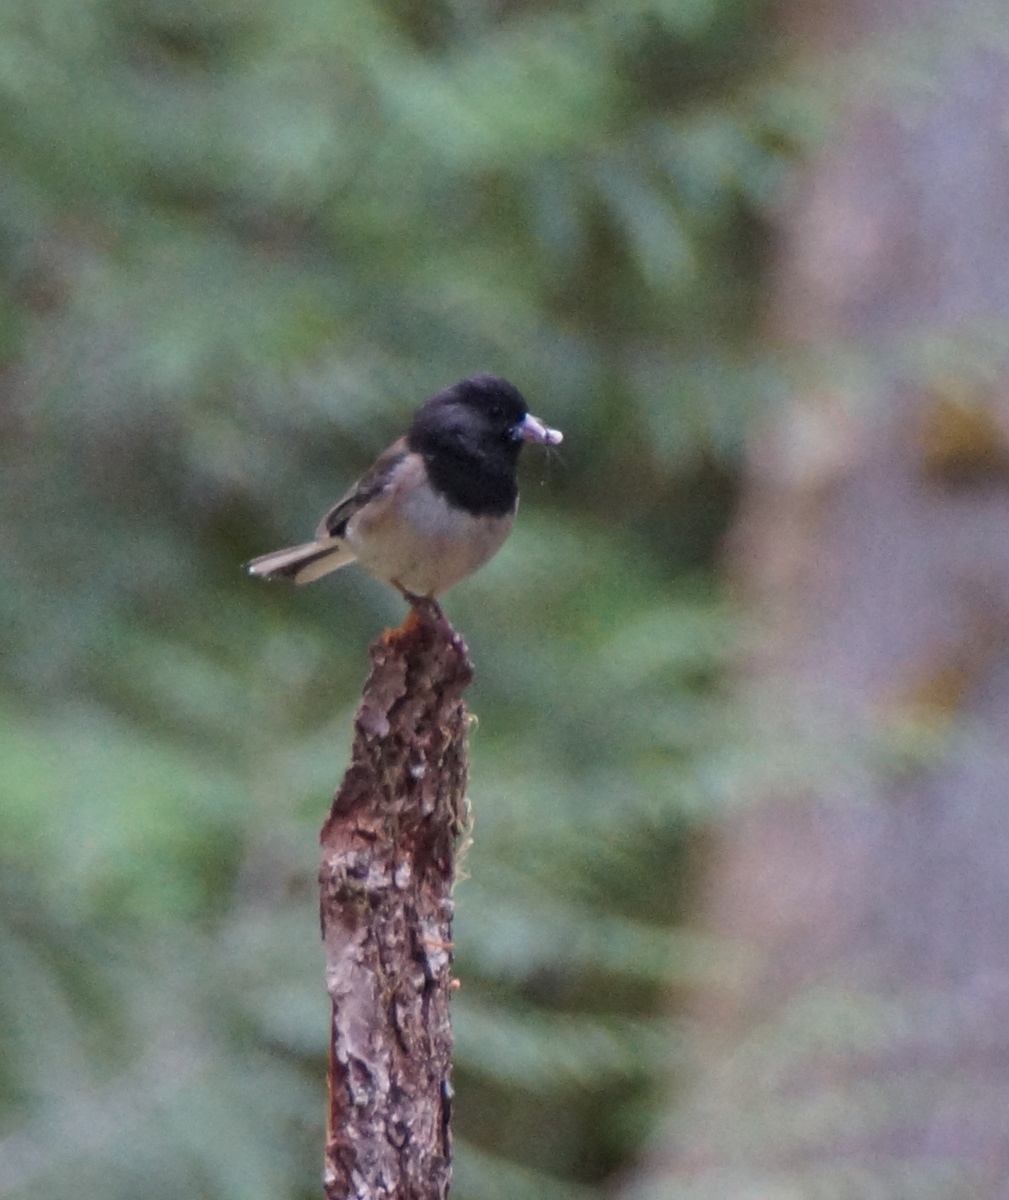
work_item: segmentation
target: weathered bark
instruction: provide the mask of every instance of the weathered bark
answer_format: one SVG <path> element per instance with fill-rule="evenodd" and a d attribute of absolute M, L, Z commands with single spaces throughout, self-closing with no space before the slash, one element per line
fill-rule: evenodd
<path fill-rule="evenodd" d="M 449 1009 L 455 847 L 466 821 L 467 739 L 468 714 L 461 696 L 472 675 L 464 644 L 443 622 L 420 621 L 413 614 L 401 629 L 385 633 L 371 648 L 372 668 L 356 718 L 352 758 L 322 831 L 321 910 L 327 981 L 333 1009 L 324 1187 L 327 1200 L 443 1200 L 451 1179 L 451 1031 Z"/>
<path fill-rule="evenodd" d="M 795 347 L 812 349 L 801 387 L 754 455 L 751 489 L 732 549 L 745 597 L 766 619 L 746 692 L 763 714 L 780 717 L 778 752 L 792 775 L 750 799 L 721 829 L 704 904 L 706 924 L 748 951 L 735 986 L 706 997 L 698 1015 L 704 1038 L 696 1081 L 630 1196 L 674 1195 L 685 1200 L 774 1198 L 1003 1200 L 1009 1193 L 1009 376 L 1009 142 L 1006 137 L 1009 60 L 1004 45 L 978 43 L 965 30 L 966 5 L 863 0 L 834 5 L 829 33 L 849 45 L 902 19 L 905 39 L 889 48 L 912 56 L 930 48 L 928 89 L 855 96 L 795 196 L 779 278 L 777 328 Z M 841 346 L 863 369 L 833 376 L 831 350 Z M 916 20 L 946 14 L 946 31 Z"/>

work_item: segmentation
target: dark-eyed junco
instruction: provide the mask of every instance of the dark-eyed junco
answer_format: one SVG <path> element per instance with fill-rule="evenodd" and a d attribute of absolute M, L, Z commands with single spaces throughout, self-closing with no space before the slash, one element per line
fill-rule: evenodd
<path fill-rule="evenodd" d="M 435 394 L 417 411 L 406 437 L 394 442 L 322 520 L 313 541 L 261 556 L 246 564 L 250 575 L 308 583 L 357 560 L 373 576 L 394 586 L 410 600 L 432 600 L 486 563 L 501 547 L 512 527 L 518 502 L 516 466 L 523 442 L 559 445 L 563 436 L 530 414 L 522 394 L 509 382 L 488 374 L 476 374 Z"/>

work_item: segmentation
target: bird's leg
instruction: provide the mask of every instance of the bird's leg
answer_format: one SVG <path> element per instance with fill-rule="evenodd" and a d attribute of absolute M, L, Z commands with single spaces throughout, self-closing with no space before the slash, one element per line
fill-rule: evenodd
<path fill-rule="evenodd" d="M 437 632 L 457 650 L 468 663 L 468 648 L 464 640 L 453 628 L 436 599 L 431 596 L 422 596 L 415 594 L 393 581 L 394 585 L 411 607 L 411 617 Z"/>
<path fill-rule="evenodd" d="M 423 622 L 447 629 L 451 628 L 438 602 L 432 597 L 418 596 L 411 593 L 404 593 L 405 598 Z"/>
<path fill-rule="evenodd" d="M 444 631 L 451 632 L 451 628 L 439 604 L 433 597 L 416 595 L 394 580 L 393 584 L 410 606 L 413 613 L 422 623 L 435 627 L 439 627 Z"/>

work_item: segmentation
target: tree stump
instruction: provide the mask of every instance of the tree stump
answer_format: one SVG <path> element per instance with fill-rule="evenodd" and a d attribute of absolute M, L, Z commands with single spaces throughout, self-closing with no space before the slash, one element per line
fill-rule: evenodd
<path fill-rule="evenodd" d="M 372 666 L 356 717 L 352 758 L 321 833 L 320 895 L 327 985 L 333 1005 L 324 1189 L 327 1200 L 443 1200 L 451 1180 L 451 990 L 453 891 L 456 846 L 467 823 L 468 713 L 461 695 L 473 676 L 466 647 L 444 620 L 425 619 L 413 612 L 401 628 L 387 632 L 370 647 Z"/>

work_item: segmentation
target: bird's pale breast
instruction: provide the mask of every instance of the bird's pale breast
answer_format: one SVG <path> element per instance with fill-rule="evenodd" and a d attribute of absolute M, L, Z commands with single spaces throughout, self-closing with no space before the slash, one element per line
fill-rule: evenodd
<path fill-rule="evenodd" d="M 395 483 L 380 503 L 367 506 L 348 521 L 345 537 L 363 567 L 376 577 L 420 596 L 433 596 L 443 593 L 487 562 L 500 548 L 512 528 L 514 512 L 502 517 L 472 516 L 464 510 L 450 506 L 441 495 L 427 485 L 422 461 L 418 455 L 399 467 Z"/>

